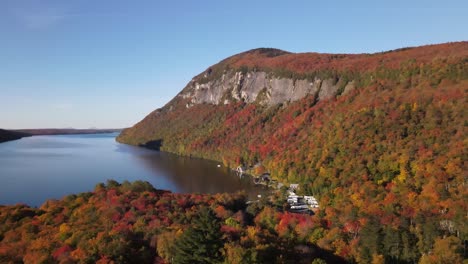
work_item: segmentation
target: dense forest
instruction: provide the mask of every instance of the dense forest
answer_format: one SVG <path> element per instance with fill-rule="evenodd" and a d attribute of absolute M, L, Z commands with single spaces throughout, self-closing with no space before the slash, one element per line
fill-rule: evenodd
<path fill-rule="evenodd" d="M 463 249 L 457 236 L 446 230 L 443 237 L 438 229 L 439 224 L 431 221 L 406 232 L 401 226 L 398 233 L 394 228 L 397 224 L 383 225 L 377 216 L 365 220 L 361 218 L 337 228 L 321 213 L 317 215 L 297 214 L 285 211 L 285 201 L 280 192 L 274 192 L 271 197 L 248 204 L 244 193 L 214 195 L 192 194 L 176 194 L 154 189 L 149 183 L 139 181 L 118 183 L 111 180 L 104 184 L 97 184 L 93 192 L 67 196 L 60 200 L 49 200 L 39 208 L 32 208 L 25 205 L 0 206 L 0 263 L 315 263 L 344 263 L 349 262 L 370 263 L 425 263 L 462 263 Z M 425 247 L 431 247 L 430 253 L 424 253 Z M 366 221 L 361 229 L 359 225 L 362 221 Z"/>
<path fill-rule="evenodd" d="M 149 183 L 140 181 L 118 183 L 110 180 L 106 184 L 98 184 L 92 192 L 66 196 L 60 200 L 49 200 L 39 208 L 32 208 L 25 205 L 0 206 L 0 263 L 259 263 L 341 263 L 346 261 L 331 252 L 320 248 L 318 244 L 327 242 L 329 238 L 324 235 L 328 225 L 316 217 L 304 214 L 294 214 L 282 210 L 284 201 L 280 194 L 247 205 L 246 197 L 243 193 L 210 195 L 196 194 L 176 194 L 154 189 Z"/>
<path fill-rule="evenodd" d="M 177 97 L 166 106 L 153 112 L 142 121 L 121 134 L 119 141 L 131 144 L 153 146 L 164 151 L 222 161 L 229 167 L 261 165 L 276 179 L 285 183 L 300 183 L 302 193 L 315 195 L 319 200 L 321 209 L 317 216 L 321 225 L 320 239 L 308 239 L 311 243 L 350 262 L 373 263 L 461 263 L 466 254 L 468 234 L 467 223 L 467 135 L 468 42 L 455 43 L 405 49 L 375 54 L 344 55 L 322 54 L 295 54 L 269 49 L 256 50 L 231 57 L 209 68 L 209 74 L 203 73 L 193 80 L 202 83 L 231 71 L 248 72 L 263 71 L 274 76 L 296 80 L 322 78 L 332 78 L 337 83 L 345 79 L 355 82 L 356 88 L 344 94 L 342 86 L 335 97 L 318 101 L 317 95 L 311 94 L 299 100 L 284 102 L 273 106 L 239 101 L 223 104 L 195 104 L 188 109 L 190 98 Z"/>

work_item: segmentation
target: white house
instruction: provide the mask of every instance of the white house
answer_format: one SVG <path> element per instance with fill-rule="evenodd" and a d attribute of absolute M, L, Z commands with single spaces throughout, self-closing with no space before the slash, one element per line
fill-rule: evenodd
<path fill-rule="evenodd" d="M 299 200 L 299 198 L 301 198 L 300 196 L 293 194 L 295 195 L 289 195 L 287 199 L 287 202 L 290 204 L 297 204 Z"/>
<path fill-rule="evenodd" d="M 314 208 L 318 208 L 319 207 L 318 202 L 315 197 L 311 196 L 304 196 L 304 199 L 307 204 Z"/>

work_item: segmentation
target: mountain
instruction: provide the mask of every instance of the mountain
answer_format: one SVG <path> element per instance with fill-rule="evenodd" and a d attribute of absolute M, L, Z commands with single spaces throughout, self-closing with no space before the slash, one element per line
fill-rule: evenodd
<path fill-rule="evenodd" d="M 383 258 L 387 261 L 413 262 L 431 253 L 442 239 L 453 236 L 459 245 L 468 239 L 468 231 L 465 225 L 468 193 L 466 186 L 467 135 L 468 41 L 401 49 L 373 54 L 344 54 L 292 53 L 275 49 L 256 49 L 227 58 L 193 78 L 181 92 L 165 106 L 152 112 L 133 127 L 123 131 L 117 140 L 124 143 L 145 146 L 182 155 L 195 156 L 219 161 L 230 167 L 259 165 L 256 172 L 269 171 L 273 178 L 285 183 L 300 183 L 301 192 L 315 195 L 319 200 L 321 211 L 318 216 L 322 218 L 327 229 L 323 236 L 329 239 L 319 246 L 345 258 L 364 263 Z"/>
<path fill-rule="evenodd" d="M 256 49 L 230 57 L 211 67 L 191 80 L 183 90 L 163 108 L 155 110 L 133 127 L 124 130 L 118 138 L 120 142 L 137 145 L 151 145 L 159 142 L 161 150 L 179 154 L 196 156 L 225 162 L 232 167 L 241 164 L 250 165 L 260 161 L 271 168 L 269 161 L 294 149 L 311 150 L 316 148 L 305 143 L 317 142 L 311 139 L 321 135 L 324 127 L 335 126 L 331 121 L 336 120 L 343 126 L 345 120 L 363 121 L 378 113 L 384 129 L 385 120 L 398 119 L 404 114 L 402 107 L 422 111 L 429 107 L 442 108 L 437 102 L 445 104 L 452 99 L 462 104 L 466 89 L 468 42 L 460 42 L 403 49 L 373 54 L 324 54 L 310 53 L 296 54 L 274 49 Z M 279 171 L 276 167 L 273 173 L 280 177 L 285 174 L 296 174 L 289 165 Z M 351 132 L 361 133 L 362 127 L 346 127 Z M 436 117 L 425 116 L 421 122 L 434 121 Z M 387 134 L 392 131 L 382 130 L 374 133 Z M 456 127 L 465 122 L 456 124 L 451 120 Z M 405 129 L 401 126 L 394 129 Z"/>
<path fill-rule="evenodd" d="M 10 141 L 19 139 L 23 137 L 30 136 L 30 134 L 16 131 L 12 131 L 8 130 L 0 129 L 0 143 L 7 142 L 5 141 Z"/>

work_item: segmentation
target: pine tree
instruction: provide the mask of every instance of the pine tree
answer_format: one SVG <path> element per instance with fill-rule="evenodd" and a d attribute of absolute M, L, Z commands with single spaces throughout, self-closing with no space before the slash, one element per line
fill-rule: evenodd
<path fill-rule="evenodd" d="M 221 248 L 223 247 L 222 235 L 220 231 L 220 225 L 219 221 L 214 213 L 211 209 L 206 207 L 201 209 L 199 215 L 194 220 L 190 227 L 178 238 L 175 244 L 175 255 L 173 261 L 175 263 L 185 264 L 208 263 L 220 263 L 222 260 Z"/>
<path fill-rule="evenodd" d="M 360 233 L 360 244 L 361 258 L 363 262 L 371 262 L 372 256 L 377 255 L 381 253 L 382 230 L 379 221 L 374 217 L 370 217 L 368 222 L 362 229 Z"/>

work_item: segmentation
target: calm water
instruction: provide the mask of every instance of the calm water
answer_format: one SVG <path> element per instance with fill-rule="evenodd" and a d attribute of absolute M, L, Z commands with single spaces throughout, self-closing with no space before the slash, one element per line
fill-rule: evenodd
<path fill-rule="evenodd" d="M 125 180 L 131 181 L 138 180 L 149 181 L 156 189 L 164 189 L 182 193 L 190 193 L 194 192 L 205 193 L 234 192 L 240 190 L 245 190 L 251 198 L 264 191 L 258 187 L 253 186 L 251 179 L 247 177 L 239 178 L 235 173 L 224 167 L 217 168 L 217 163 L 204 160 L 186 158 L 121 144 L 114 141 L 117 134 L 108 134 L 49 136 L 36 136 L 0 144 L 0 204 L 26 203 L 35 206 L 39 206 L 46 200 L 52 198 L 60 198 L 68 194 L 89 191 L 93 190 L 96 184 L 111 179 L 121 182 Z"/>

